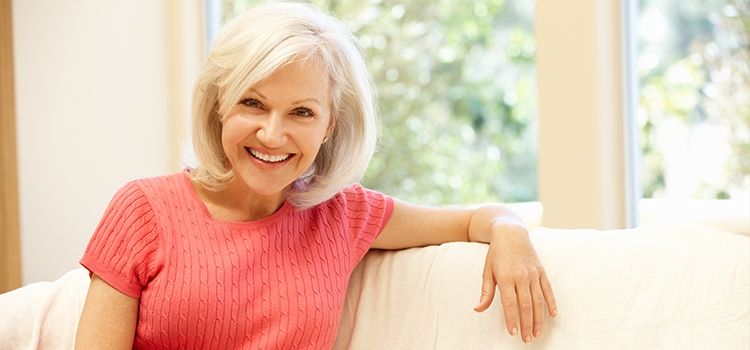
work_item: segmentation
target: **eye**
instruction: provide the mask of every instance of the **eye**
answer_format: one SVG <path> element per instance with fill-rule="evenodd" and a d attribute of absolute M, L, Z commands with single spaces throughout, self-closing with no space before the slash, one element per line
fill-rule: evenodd
<path fill-rule="evenodd" d="M 254 108 L 258 108 L 262 107 L 261 103 L 257 100 L 249 98 L 248 99 L 244 99 L 240 101 L 240 103 L 248 107 Z"/>
<path fill-rule="evenodd" d="M 293 113 L 295 116 L 306 117 L 313 117 L 315 114 L 310 109 L 306 108 L 298 108 L 293 111 Z"/>

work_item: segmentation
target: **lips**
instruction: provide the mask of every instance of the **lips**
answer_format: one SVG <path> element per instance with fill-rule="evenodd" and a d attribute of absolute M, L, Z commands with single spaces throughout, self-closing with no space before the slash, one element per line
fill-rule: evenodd
<path fill-rule="evenodd" d="M 252 148 L 246 147 L 247 151 L 255 158 L 269 163 L 277 163 L 282 162 L 290 158 L 294 154 L 288 153 L 290 154 L 276 155 L 270 155 L 262 153 Z"/>

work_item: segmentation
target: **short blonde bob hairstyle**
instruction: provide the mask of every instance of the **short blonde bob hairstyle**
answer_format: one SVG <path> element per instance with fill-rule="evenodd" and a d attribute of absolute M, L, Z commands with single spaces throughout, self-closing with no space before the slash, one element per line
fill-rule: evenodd
<path fill-rule="evenodd" d="M 190 176 L 192 180 L 211 190 L 222 190 L 236 176 L 222 146 L 222 133 L 221 116 L 229 112 L 247 91 L 279 69 L 294 61 L 319 64 L 330 79 L 332 120 L 336 121 L 334 130 L 328 141 L 324 143 L 312 165 L 293 185 L 286 199 L 299 208 L 311 207 L 329 199 L 348 185 L 361 179 L 375 150 L 377 121 L 373 83 L 357 40 L 341 22 L 312 5 L 284 3 L 262 5 L 238 16 L 223 26 L 210 50 L 209 56 L 194 87 L 192 105 L 192 128 L 193 156 Z"/>

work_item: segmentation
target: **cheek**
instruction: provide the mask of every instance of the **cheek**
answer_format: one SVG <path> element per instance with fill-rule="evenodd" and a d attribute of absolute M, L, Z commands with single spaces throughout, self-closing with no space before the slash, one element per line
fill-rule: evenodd
<path fill-rule="evenodd" d="M 237 148 L 241 141 L 245 138 L 242 131 L 245 130 L 236 122 L 237 118 L 227 118 L 222 125 L 222 130 L 221 139 L 222 147 L 224 151 L 230 158 L 235 153 Z"/>
<path fill-rule="evenodd" d="M 317 155 L 322 145 L 322 142 L 325 137 L 325 130 L 323 129 L 316 128 L 316 130 L 306 130 L 308 131 L 299 135 L 304 135 L 302 140 L 299 142 L 304 144 L 305 151 L 314 155 Z"/>

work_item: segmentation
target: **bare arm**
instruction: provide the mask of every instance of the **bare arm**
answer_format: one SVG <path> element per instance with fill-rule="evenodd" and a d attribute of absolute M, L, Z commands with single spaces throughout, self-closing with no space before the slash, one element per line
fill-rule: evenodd
<path fill-rule="evenodd" d="M 119 291 L 94 274 L 92 278 L 77 331 L 75 349 L 79 350 L 90 349 L 132 349 L 135 333 L 139 304 L 139 299 L 131 297 Z"/>
<path fill-rule="evenodd" d="M 480 301 L 475 310 L 479 312 L 486 310 L 494 299 L 496 284 L 500 292 L 508 332 L 514 336 L 520 333 L 523 342 L 531 342 L 532 336 L 539 337 L 543 326 L 545 303 L 552 317 L 557 316 L 557 307 L 550 283 L 531 243 L 526 226 L 518 215 L 508 208 L 501 206 L 486 206 L 476 210 L 464 209 L 425 208 L 394 199 L 394 211 L 389 221 L 371 247 L 378 249 L 400 249 L 445 243 L 456 241 L 473 241 L 490 243 L 485 263 Z"/>
<path fill-rule="evenodd" d="M 403 249 L 415 247 L 440 244 L 450 242 L 465 241 L 491 243 L 494 226 L 514 230 L 521 234 L 527 235 L 528 231 L 522 219 L 511 209 L 499 205 L 487 206 L 477 209 L 460 209 L 424 207 L 394 199 L 394 209 L 391 217 L 381 233 L 373 243 L 372 248 L 379 249 Z"/>
<path fill-rule="evenodd" d="M 469 241 L 468 230 L 473 210 L 463 209 L 433 208 L 419 206 L 394 199 L 394 210 L 387 224 L 371 246 L 376 249 L 403 249 L 422 246 L 433 245 L 457 241 Z"/>

